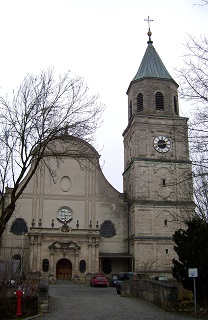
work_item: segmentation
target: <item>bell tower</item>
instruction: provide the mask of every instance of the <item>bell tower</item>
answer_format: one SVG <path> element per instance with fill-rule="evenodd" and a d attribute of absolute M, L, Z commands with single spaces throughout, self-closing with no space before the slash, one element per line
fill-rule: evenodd
<path fill-rule="evenodd" d="M 172 236 L 175 230 L 179 229 L 181 224 L 193 208 L 192 196 L 191 163 L 189 155 L 187 118 L 179 116 L 178 86 L 167 70 L 155 49 L 151 38 L 152 34 L 149 27 L 147 48 L 138 70 L 127 90 L 128 100 L 128 124 L 123 134 L 124 142 L 124 170 L 123 177 L 124 191 L 128 205 L 128 245 L 129 251 L 134 257 L 134 270 L 154 273 L 171 273 L 172 260 L 176 255 L 173 246 Z"/>

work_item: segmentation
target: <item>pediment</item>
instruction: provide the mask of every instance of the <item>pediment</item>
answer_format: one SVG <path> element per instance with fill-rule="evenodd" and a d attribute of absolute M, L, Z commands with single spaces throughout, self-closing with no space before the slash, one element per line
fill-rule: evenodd
<path fill-rule="evenodd" d="M 51 246 L 50 244 L 49 249 L 63 249 L 67 250 L 72 249 L 80 249 L 80 248 L 76 243 L 71 241 L 69 242 L 61 242 L 58 241 L 54 242 Z"/>

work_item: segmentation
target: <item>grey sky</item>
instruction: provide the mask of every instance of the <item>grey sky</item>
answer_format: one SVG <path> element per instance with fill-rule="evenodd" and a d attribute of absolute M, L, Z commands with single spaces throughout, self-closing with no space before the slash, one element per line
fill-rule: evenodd
<path fill-rule="evenodd" d="M 123 143 L 122 134 L 127 124 L 127 100 L 126 91 L 130 82 L 136 74 L 145 51 L 148 39 L 147 35 L 148 25 L 144 20 L 149 16 L 153 21 L 151 27 L 153 44 L 169 72 L 177 82 L 173 69 L 182 65 L 183 43 L 187 33 L 193 34 L 197 37 L 207 32 L 208 7 L 194 6 L 202 0 L 55 0 L 0 0 L 1 57 L 0 62 L 0 86 L 1 94 L 11 91 L 20 83 L 28 72 L 37 73 L 41 70 L 53 66 L 57 74 L 71 69 L 72 74 L 80 75 L 88 85 L 92 93 L 99 93 L 101 102 L 106 106 L 102 127 L 98 130 L 95 146 L 101 154 L 101 163 L 105 175 L 109 182 L 118 190 L 122 192 L 123 152 Z M 187 106 L 184 102 L 180 101 L 181 114 L 187 114 L 188 110 Z"/>

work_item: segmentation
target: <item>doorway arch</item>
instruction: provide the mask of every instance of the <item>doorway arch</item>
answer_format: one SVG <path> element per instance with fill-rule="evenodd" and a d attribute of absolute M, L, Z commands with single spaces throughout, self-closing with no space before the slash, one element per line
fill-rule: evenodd
<path fill-rule="evenodd" d="M 71 261 L 65 258 L 63 258 L 59 260 L 56 265 L 56 279 L 59 280 L 71 280 L 72 274 L 72 265 Z"/>

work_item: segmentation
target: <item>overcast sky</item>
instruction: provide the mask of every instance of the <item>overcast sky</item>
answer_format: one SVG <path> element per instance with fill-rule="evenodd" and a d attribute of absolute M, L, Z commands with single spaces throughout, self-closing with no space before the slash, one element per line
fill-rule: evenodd
<path fill-rule="evenodd" d="M 0 0 L 0 33 L 1 37 L 0 64 L 0 91 L 1 95 L 16 88 L 27 73 L 38 73 L 42 70 L 52 66 L 58 74 L 70 69 L 72 74 L 82 76 L 92 92 L 100 94 L 100 100 L 106 107 L 101 128 L 97 132 L 96 146 L 101 155 L 100 161 L 104 173 L 109 182 L 118 190 L 122 192 L 123 154 L 123 141 L 122 134 L 127 125 L 127 99 L 126 90 L 137 71 L 146 49 L 148 39 L 147 35 L 148 25 L 144 20 L 149 16 L 154 20 L 151 24 L 152 38 L 154 46 L 172 77 L 177 81 L 173 68 L 182 66 L 183 45 L 186 34 L 191 33 L 198 38 L 207 32 L 208 7 L 197 6 L 202 0 L 64 0 Z M 180 100 L 180 115 L 186 115 L 188 111 L 187 105 Z"/>

